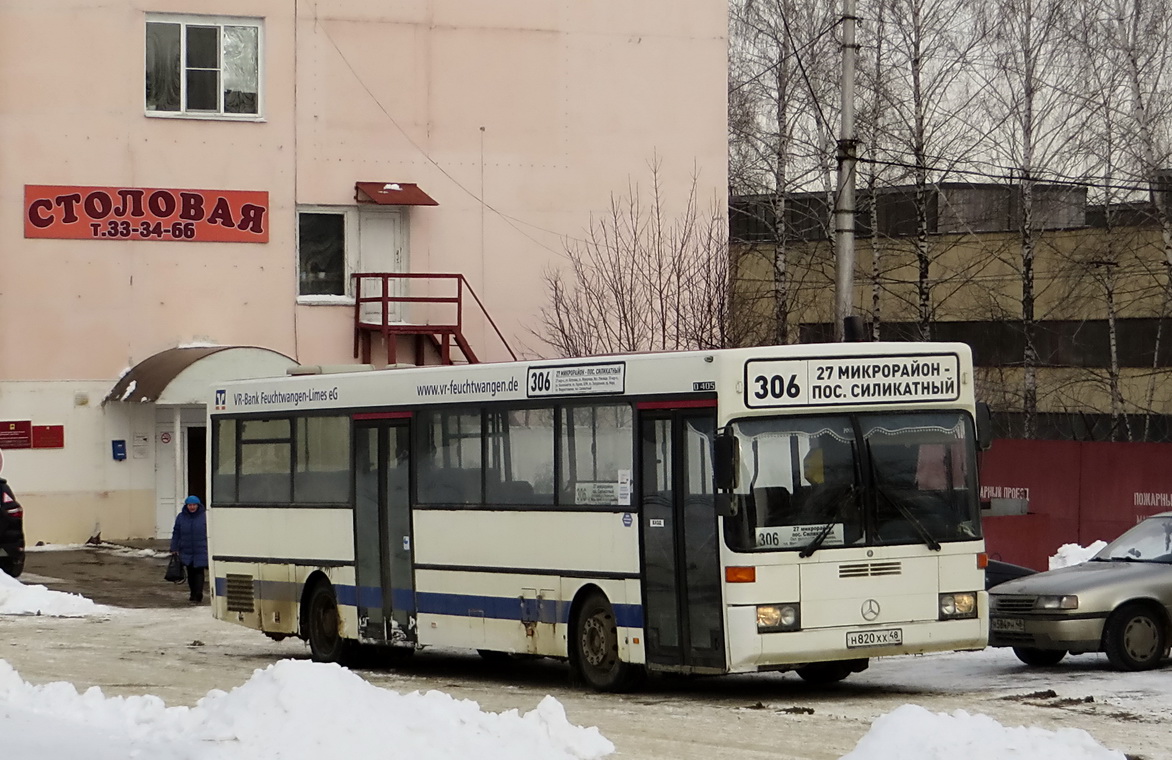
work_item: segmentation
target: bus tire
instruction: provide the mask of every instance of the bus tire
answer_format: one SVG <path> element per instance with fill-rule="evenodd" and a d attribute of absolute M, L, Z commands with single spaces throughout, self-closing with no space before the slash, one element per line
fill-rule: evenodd
<path fill-rule="evenodd" d="M 596 591 L 590 593 L 584 598 L 574 622 L 571 659 L 574 670 L 584 684 L 597 691 L 610 692 L 623 691 L 632 688 L 637 681 L 639 669 L 619 659 L 617 626 L 612 606 L 604 595 Z"/>
<path fill-rule="evenodd" d="M 841 681 L 854 672 L 858 672 L 865 668 L 860 666 L 853 660 L 835 661 L 813 663 L 797 668 L 796 673 L 802 680 L 815 685 L 826 685 Z"/>
<path fill-rule="evenodd" d="M 346 662 L 353 644 L 342 636 L 335 592 L 329 582 L 319 582 L 311 589 L 306 605 L 306 635 L 313 660 L 318 662 L 342 664 Z"/>

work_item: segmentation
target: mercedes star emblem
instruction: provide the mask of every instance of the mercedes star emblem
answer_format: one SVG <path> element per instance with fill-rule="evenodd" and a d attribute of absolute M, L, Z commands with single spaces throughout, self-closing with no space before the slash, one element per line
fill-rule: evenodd
<path fill-rule="evenodd" d="M 861 609 L 861 613 L 863 618 L 868 621 L 873 621 L 880 615 L 880 604 L 874 599 L 868 599 L 863 602 Z"/>

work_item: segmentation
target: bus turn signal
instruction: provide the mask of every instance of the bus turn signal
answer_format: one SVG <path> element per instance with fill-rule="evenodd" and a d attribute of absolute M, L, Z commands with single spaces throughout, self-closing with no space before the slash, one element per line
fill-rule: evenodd
<path fill-rule="evenodd" d="M 751 583 L 755 582 L 755 567 L 749 566 L 731 566 L 726 568 L 725 576 L 728 583 Z"/>

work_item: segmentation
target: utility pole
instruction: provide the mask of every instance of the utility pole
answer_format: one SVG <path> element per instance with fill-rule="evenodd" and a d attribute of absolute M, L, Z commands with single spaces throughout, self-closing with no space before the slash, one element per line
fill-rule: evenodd
<path fill-rule="evenodd" d="M 855 0 L 843 0 L 841 95 L 842 99 L 840 135 L 837 145 L 838 170 L 835 217 L 836 283 L 835 334 L 838 341 L 846 339 L 846 320 L 854 312 L 853 277 L 855 265 L 855 191 L 857 148 L 855 132 L 854 101 L 855 67 L 857 48 L 855 39 L 857 18 L 855 11 Z"/>

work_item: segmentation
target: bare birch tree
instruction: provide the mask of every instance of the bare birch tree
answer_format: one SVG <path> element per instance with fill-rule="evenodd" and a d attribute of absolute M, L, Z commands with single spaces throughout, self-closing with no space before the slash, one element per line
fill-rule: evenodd
<path fill-rule="evenodd" d="M 1023 435 L 1030 439 L 1037 432 L 1039 358 L 1037 328 L 1037 286 L 1035 264 L 1044 221 L 1037 218 L 1035 189 L 1046 174 L 1070 166 L 1071 144 L 1079 129 L 1074 120 L 1081 105 L 1069 98 L 1070 72 L 1063 22 L 1068 5 L 1060 0 L 991 0 L 982 8 L 984 27 L 988 35 L 993 70 L 984 91 L 992 138 L 987 147 L 995 165 L 1006 167 L 1016 176 L 1018 211 L 1018 271 L 1020 275 L 1020 316 L 1023 336 L 1022 377 Z"/>
<path fill-rule="evenodd" d="M 735 192 L 765 196 L 766 201 L 754 207 L 761 211 L 759 222 L 771 229 L 769 244 L 775 322 L 767 340 L 777 344 L 791 342 L 795 336 L 789 317 L 804 269 L 790 260 L 790 244 L 796 237 L 791 224 L 795 211 L 790 202 L 793 193 L 818 187 L 830 192 L 832 118 L 837 110 L 831 106 L 835 89 L 836 43 L 831 33 L 838 22 L 833 7 L 801 0 L 733 0 L 730 9 L 730 45 L 731 55 L 730 102 L 738 106 L 736 113 L 730 112 L 730 157 L 735 168 L 730 173 L 742 184 Z"/>
<path fill-rule="evenodd" d="M 677 213 L 666 207 L 658 162 L 651 164 L 650 187 L 646 190 L 633 182 L 624 195 L 612 195 L 606 215 L 592 219 L 583 241 L 566 243 L 567 266 L 545 272 L 548 301 L 541 314 L 541 330 L 533 332 L 560 356 L 585 356 L 614 353 L 720 348 L 739 344 L 741 331 L 755 327 L 749 321 L 733 319 L 729 273 L 728 237 L 722 198 L 705 208 L 697 195 L 697 181 L 694 176 L 684 207 Z"/>
<path fill-rule="evenodd" d="M 1157 314 L 1158 324 L 1152 354 L 1152 367 L 1145 406 L 1150 409 L 1154 404 L 1156 381 L 1166 323 L 1172 301 L 1172 217 L 1169 212 L 1168 173 L 1170 156 L 1172 152 L 1172 94 L 1168 80 L 1172 70 L 1172 4 L 1166 0 L 1100 0 L 1103 4 L 1100 25 L 1104 28 L 1103 51 L 1114 68 L 1121 69 L 1128 93 L 1129 107 L 1122 110 L 1122 144 L 1130 147 L 1132 176 L 1150 189 L 1153 211 L 1160 228 L 1162 244 L 1162 291 Z M 1145 425 L 1144 438 L 1149 433 Z"/>

